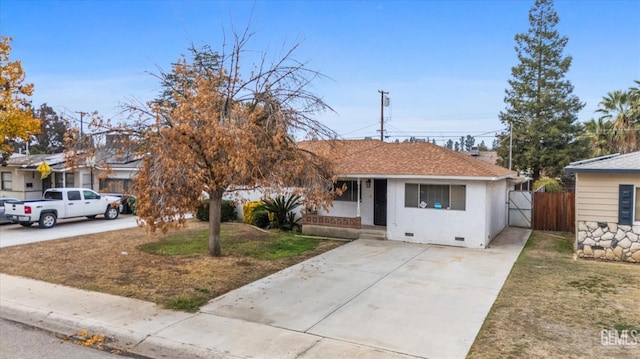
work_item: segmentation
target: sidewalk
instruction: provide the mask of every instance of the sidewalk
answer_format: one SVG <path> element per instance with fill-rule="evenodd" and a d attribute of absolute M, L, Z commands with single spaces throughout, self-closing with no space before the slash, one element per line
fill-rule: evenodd
<path fill-rule="evenodd" d="M 81 290 L 28 279 L 0 274 L 0 317 L 68 336 L 76 335 L 81 329 L 93 334 L 103 334 L 113 341 L 108 343 L 109 347 L 152 358 L 306 358 L 351 357 L 374 358 L 413 358 L 408 356 L 363 346 L 337 341 L 314 335 L 203 313 L 192 314 L 161 309 L 152 303 L 100 293 Z M 189 341 L 175 340 L 188 334 Z"/>
<path fill-rule="evenodd" d="M 357 240 L 213 299 L 194 314 L 161 309 L 153 303 L 0 274 L 0 317 L 69 336 L 82 330 L 107 336 L 108 347 L 151 358 L 348 358 L 464 358 L 531 231 L 508 228 L 485 250 L 423 245 L 391 241 Z"/>

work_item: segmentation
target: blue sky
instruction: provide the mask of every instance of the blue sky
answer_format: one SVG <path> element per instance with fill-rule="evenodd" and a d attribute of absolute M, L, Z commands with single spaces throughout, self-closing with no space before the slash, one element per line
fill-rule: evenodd
<path fill-rule="evenodd" d="M 135 99 L 146 101 L 155 97 L 159 91 L 157 79 L 150 75 L 158 66 L 166 70 L 192 44 L 221 49 L 225 34 L 228 39 L 233 28 L 241 30 L 248 25 L 255 34 L 247 49 L 273 58 L 295 43 L 302 43 L 294 57 L 329 77 L 313 83 L 313 89 L 338 113 L 321 113 L 317 118 L 345 138 L 379 137 L 380 90 L 388 91 L 392 106 L 385 109 L 389 140 L 411 136 L 436 138 L 439 143 L 468 133 L 490 145 L 494 131 L 504 128 L 498 119 L 512 66 L 517 64 L 514 35 L 528 30 L 528 12 L 534 1 L 152 1 L 58 1 L 0 0 L 0 34 L 14 37 L 12 59 L 21 59 L 28 81 L 35 84 L 34 105 L 46 103 L 70 119 L 79 119 L 77 111 L 97 111 L 106 118 L 118 120 L 119 104 Z M 598 102 L 607 92 L 630 87 L 640 76 L 640 1 L 557 1 L 554 6 L 560 17 L 559 32 L 570 39 L 564 53 L 573 56 L 573 64 L 567 77 L 575 86 L 575 92 L 587 105 L 579 115 L 581 122 L 592 118 Z"/>

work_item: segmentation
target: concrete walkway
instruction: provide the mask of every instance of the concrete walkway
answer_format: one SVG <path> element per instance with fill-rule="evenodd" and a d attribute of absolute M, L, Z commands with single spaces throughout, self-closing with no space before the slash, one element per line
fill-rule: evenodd
<path fill-rule="evenodd" d="M 342 357 L 381 358 L 464 358 L 530 233 L 526 230 L 508 228 L 485 250 L 411 244 L 391 241 L 358 240 L 216 298 L 201 308 L 200 312 L 191 314 L 160 309 L 152 303 L 55 285 L 12 276 L 0 275 L 0 317 L 69 335 L 83 329 L 113 337 L 112 346 L 152 358 L 319 358 Z"/>

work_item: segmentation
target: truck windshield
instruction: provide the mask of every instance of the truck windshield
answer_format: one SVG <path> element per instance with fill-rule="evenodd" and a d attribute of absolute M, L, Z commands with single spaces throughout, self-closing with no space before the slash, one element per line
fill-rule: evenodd
<path fill-rule="evenodd" d="M 48 191 L 50 192 L 45 192 L 44 196 L 44 200 L 45 199 L 62 200 L 62 192 L 54 191 Z"/>

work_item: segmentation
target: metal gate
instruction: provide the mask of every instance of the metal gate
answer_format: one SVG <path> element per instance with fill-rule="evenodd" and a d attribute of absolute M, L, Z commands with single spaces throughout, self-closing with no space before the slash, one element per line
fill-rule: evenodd
<path fill-rule="evenodd" d="M 525 228 L 532 228 L 532 197 L 533 199 L 532 192 L 528 191 L 509 191 L 508 198 L 509 196 L 508 218 L 509 226 Z"/>

